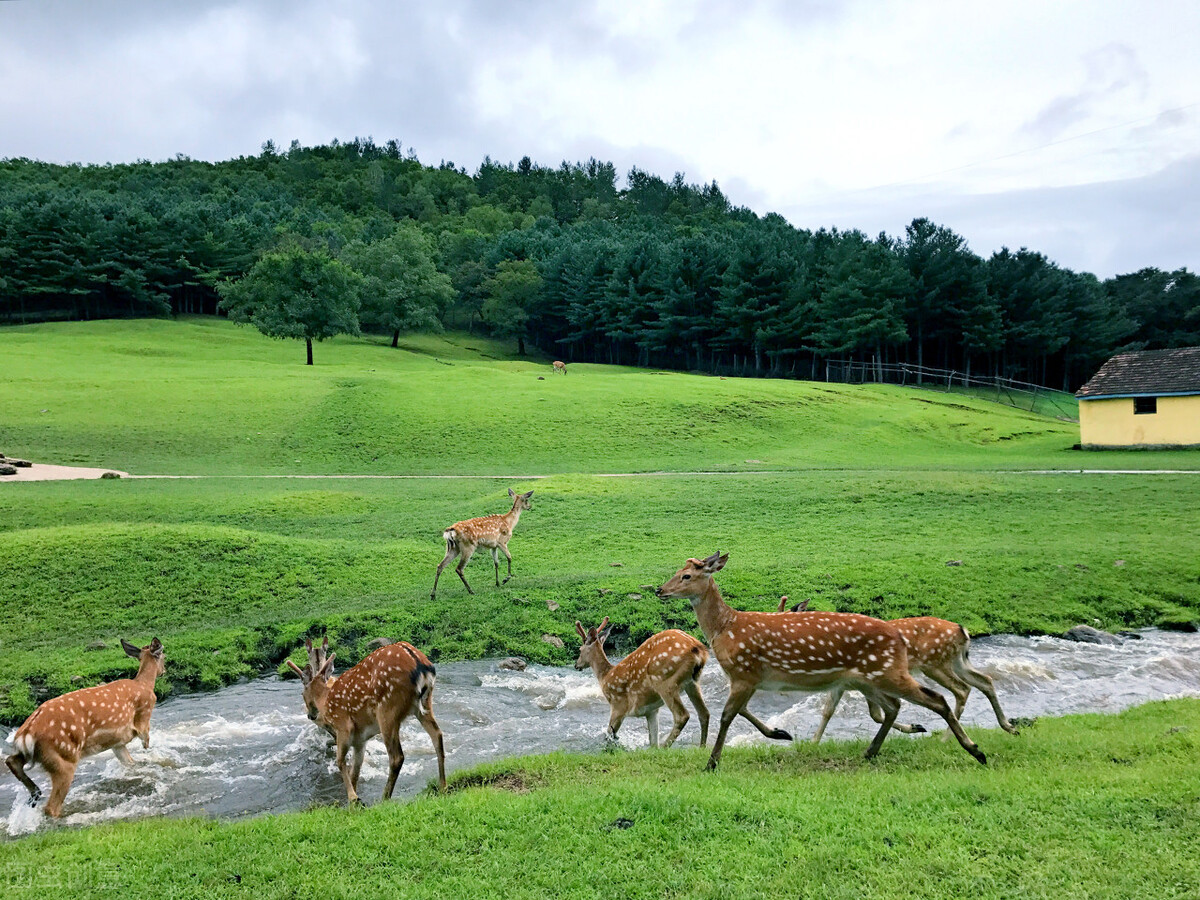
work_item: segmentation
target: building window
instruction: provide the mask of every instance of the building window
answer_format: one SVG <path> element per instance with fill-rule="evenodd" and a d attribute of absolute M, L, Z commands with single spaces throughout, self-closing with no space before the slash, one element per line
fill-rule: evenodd
<path fill-rule="evenodd" d="M 1134 415 L 1152 414 L 1156 414 L 1157 410 L 1157 397 L 1134 397 Z"/>

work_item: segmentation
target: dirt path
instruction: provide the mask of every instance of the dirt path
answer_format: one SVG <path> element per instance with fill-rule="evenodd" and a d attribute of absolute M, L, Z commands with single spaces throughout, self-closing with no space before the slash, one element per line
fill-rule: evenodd
<path fill-rule="evenodd" d="M 49 481 L 83 479 L 99 479 L 107 472 L 115 472 L 122 477 L 129 477 L 127 473 L 112 469 L 102 468 L 79 467 L 34 463 L 28 467 L 18 467 L 15 475 L 6 475 L 0 476 L 0 483 L 16 481 Z"/>

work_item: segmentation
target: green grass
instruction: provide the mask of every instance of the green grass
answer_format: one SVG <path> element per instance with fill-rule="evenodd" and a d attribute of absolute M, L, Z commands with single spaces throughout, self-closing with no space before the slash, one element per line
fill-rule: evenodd
<path fill-rule="evenodd" d="M 847 386 L 777 380 L 731 379 L 590 365 L 571 365 L 568 376 L 554 376 L 545 360 L 512 360 L 500 344 L 463 335 L 411 337 L 396 351 L 373 339 L 335 339 L 316 347 L 316 367 L 303 366 L 303 345 L 269 339 L 213 317 L 177 321 L 145 320 L 10 327 L 0 330 L 7 388 L 0 396 L 0 452 L 50 462 L 104 466 L 139 473 L 308 473 L 517 474 L 831 468 L 963 469 L 1197 466 L 1197 453 L 1086 453 L 1069 449 L 1078 441 L 1078 426 L 965 396 L 884 386 Z"/>
<path fill-rule="evenodd" d="M 441 660 L 513 654 L 563 664 L 574 660 L 574 620 L 614 619 L 620 650 L 666 626 L 697 630 L 689 605 L 659 601 L 645 585 L 658 586 L 689 556 L 727 549 L 733 556 L 720 581 L 731 602 L 745 608 L 773 608 L 779 595 L 813 599 L 813 606 L 891 617 L 931 613 L 961 622 L 973 632 L 1060 632 L 1081 621 L 1112 629 L 1200 618 L 1200 560 L 1194 551 L 1200 496 L 1190 476 L 1044 476 L 1009 473 L 801 473 L 756 475 L 616 478 L 560 476 L 534 482 L 534 509 L 524 514 L 512 542 L 515 578 L 501 589 L 493 586 L 490 558 L 478 554 L 466 572 L 478 594 L 469 598 L 451 569 L 444 574 L 436 603 L 428 595 L 442 550 L 439 531 L 459 518 L 506 508 L 508 480 L 295 482 L 278 480 L 106 481 L 6 485 L 0 492 L 0 591 L 7 625 L 0 635 L 0 720 L 18 721 L 44 696 L 112 677 L 129 668 L 116 640 L 160 637 L 167 646 L 168 674 L 160 689 L 209 688 L 277 664 L 305 635 L 328 631 L 342 661 L 355 661 L 374 636 L 405 637 Z M 563 650 L 542 641 L 543 633 L 565 640 Z M 82 648 L 99 639 L 109 649 L 87 652 Z"/>
<path fill-rule="evenodd" d="M 872 764 L 860 759 L 863 743 L 730 749 L 716 774 L 703 773 L 703 750 L 639 751 L 512 760 L 455 776 L 450 794 L 356 810 L 330 808 L 227 824 L 198 820 L 158 820 L 45 833 L 0 846 L 0 877 L 7 897 L 57 896 L 288 897 L 721 898 L 795 897 L 816 900 L 1054 898 L 1193 900 L 1200 888 L 1200 700 L 1148 704 L 1116 716 L 1076 716 L 1039 722 L 1017 738 L 992 730 L 977 733 L 991 764 L 980 768 L 956 747 L 934 740 L 890 739 Z"/>

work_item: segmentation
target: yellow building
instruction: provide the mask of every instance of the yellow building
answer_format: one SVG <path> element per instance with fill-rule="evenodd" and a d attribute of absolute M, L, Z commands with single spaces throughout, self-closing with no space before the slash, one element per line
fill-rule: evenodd
<path fill-rule="evenodd" d="M 1084 449 L 1140 448 L 1145 449 L 1182 448 L 1200 448 L 1200 347 L 1136 352 L 1114 356 L 1078 391 L 1081 440 Z"/>

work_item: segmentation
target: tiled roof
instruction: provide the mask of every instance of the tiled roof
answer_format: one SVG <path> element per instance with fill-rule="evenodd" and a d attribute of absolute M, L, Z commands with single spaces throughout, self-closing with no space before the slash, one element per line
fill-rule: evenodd
<path fill-rule="evenodd" d="M 1083 399 L 1117 396 L 1181 394 L 1200 393 L 1200 347 L 1135 352 L 1122 354 L 1110 358 L 1088 382 L 1075 395 Z"/>

